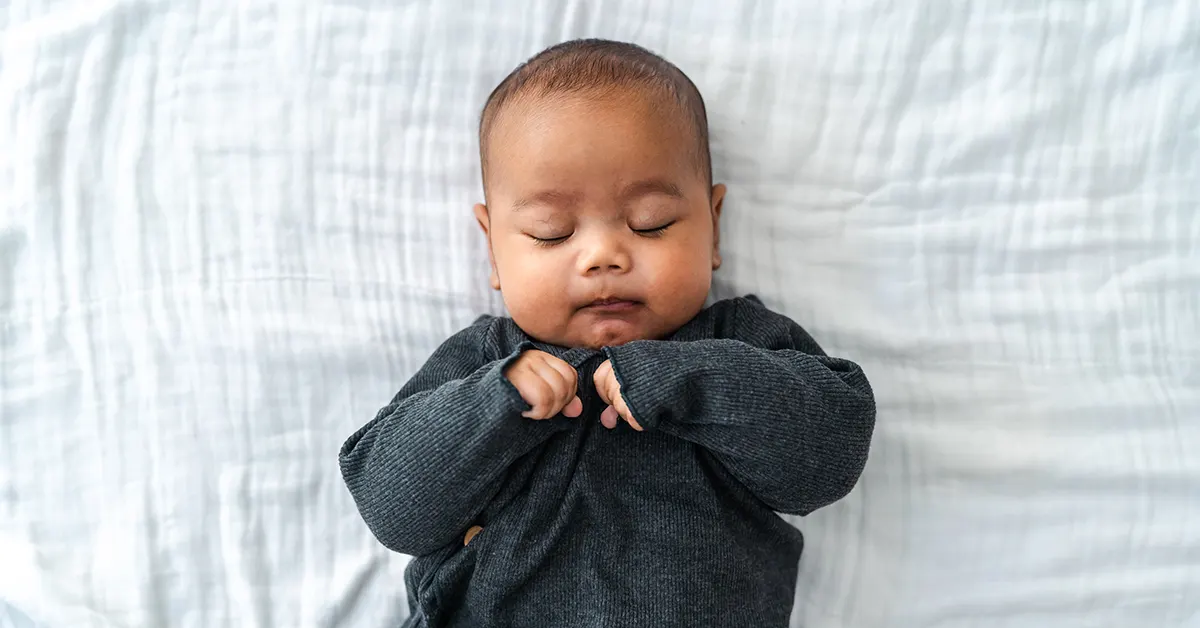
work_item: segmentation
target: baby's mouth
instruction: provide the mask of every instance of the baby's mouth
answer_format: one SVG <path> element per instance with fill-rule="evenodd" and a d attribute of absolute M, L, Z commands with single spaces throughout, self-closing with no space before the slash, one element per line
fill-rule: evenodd
<path fill-rule="evenodd" d="M 592 301 L 581 309 L 607 313 L 618 313 L 630 311 L 641 306 L 640 302 L 628 299 L 614 298 L 603 298 Z"/>

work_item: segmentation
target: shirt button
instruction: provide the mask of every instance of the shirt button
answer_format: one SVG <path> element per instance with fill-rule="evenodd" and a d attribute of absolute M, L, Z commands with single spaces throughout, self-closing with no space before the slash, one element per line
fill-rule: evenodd
<path fill-rule="evenodd" d="M 468 545 L 475 536 L 483 530 L 481 526 L 476 525 L 470 527 L 465 534 L 463 542 L 464 546 Z"/>

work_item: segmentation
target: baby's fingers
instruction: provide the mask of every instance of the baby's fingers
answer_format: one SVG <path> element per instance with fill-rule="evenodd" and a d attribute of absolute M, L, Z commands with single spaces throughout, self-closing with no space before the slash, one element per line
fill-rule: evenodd
<path fill-rule="evenodd" d="M 610 386 L 615 383 L 615 377 L 613 377 L 611 362 L 605 359 L 593 374 L 593 383 L 596 391 L 601 400 L 606 403 L 611 403 L 611 396 L 613 392 L 610 390 Z"/>
<path fill-rule="evenodd" d="M 533 378 L 520 389 L 521 396 L 531 408 L 521 413 L 523 417 L 533 419 L 546 419 L 558 410 L 553 408 L 556 394 L 551 385 L 540 377 Z"/>
<path fill-rule="evenodd" d="M 615 401 L 614 407 L 617 412 L 631 427 L 637 431 L 643 431 L 642 426 L 636 421 L 624 400 L 620 395 Z"/>
<path fill-rule="evenodd" d="M 545 364 L 561 376 L 561 380 L 565 387 L 566 392 L 570 397 L 575 395 L 578 383 L 578 373 L 570 364 L 558 358 L 548 355 Z"/>
<path fill-rule="evenodd" d="M 619 420 L 619 412 L 612 406 L 607 406 L 601 414 L 600 419 L 602 424 L 605 428 L 612 429 L 616 427 Z"/>
<path fill-rule="evenodd" d="M 560 413 L 568 417 L 579 417 L 583 411 L 583 403 L 576 394 L 576 381 L 561 375 L 551 368 L 545 366 L 545 371 L 541 373 L 542 377 L 538 388 L 540 392 L 535 403 L 531 402 L 532 409 L 523 414 L 526 418 L 541 419 L 551 418 Z"/>
<path fill-rule="evenodd" d="M 569 402 L 574 395 L 575 382 L 564 377 L 562 373 L 548 360 L 531 361 L 530 367 L 537 377 L 537 381 L 535 399 L 526 399 L 534 407 L 529 413 L 525 414 L 526 418 L 545 419 L 553 417 Z"/>
<path fill-rule="evenodd" d="M 623 420 L 628 423 L 631 427 L 637 431 L 643 431 L 642 427 L 633 417 L 622 397 L 618 395 L 611 406 L 608 406 L 601 416 L 601 421 L 604 426 L 611 429 L 615 428 L 619 420 Z"/>
<path fill-rule="evenodd" d="M 551 356 L 547 356 L 543 376 L 553 387 L 557 396 L 555 403 L 555 413 L 559 412 L 568 417 L 576 417 L 582 414 L 583 408 L 581 400 L 577 397 L 578 373 L 570 364 L 558 358 Z"/>

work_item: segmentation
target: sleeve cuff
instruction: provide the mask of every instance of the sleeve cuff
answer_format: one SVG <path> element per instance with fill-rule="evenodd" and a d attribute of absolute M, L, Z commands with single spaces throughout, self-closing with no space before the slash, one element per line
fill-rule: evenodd
<path fill-rule="evenodd" d="M 621 390 L 621 395 L 634 418 L 645 431 L 656 430 L 660 421 L 660 412 L 652 411 L 653 405 L 647 394 L 646 382 L 654 381 L 656 367 L 653 360 L 646 359 L 641 355 L 640 346 L 645 341 L 636 341 L 628 344 L 603 349 L 605 357 L 609 360 Z"/>
<path fill-rule="evenodd" d="M 521 396 L 515 386 L 505 375 L 505 371 L 527 350 L 535 348 L 531 341 L 524 341 L 508 356 L 500 361 L 493 367 L 493 371 L 494 379 L 499 382 L 507 401 L 518 415 L 531 409 Z"/>

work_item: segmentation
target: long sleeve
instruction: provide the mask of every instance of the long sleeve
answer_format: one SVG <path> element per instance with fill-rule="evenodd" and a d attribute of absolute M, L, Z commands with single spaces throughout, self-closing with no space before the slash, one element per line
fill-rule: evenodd
<path fill-rule="evenodd" d="M 341 448 L 339 460 L 343 478 L 371 532 L 390 550 L 419 556 L 456 541 L 498 491 L 508 469 L 514 461 L 563 428 L 559 421 L 530 421 L 519 416 L 528 407 L 502 373 L 528 345 L 522 345 L 506 358 L 488 361 L 483 354 L 483 338 L 488 322 L 482 321 L 448 339 L 378 415 L 349 438 Z"/>
<path fill-rule="evenodd" d="M 731 307 L 726 320 L 717 322 L 730 337 L 691 341 L 639 341 L 605 349 L 629 409 L 645 429 L 655 429 L 707 448 L 751 492 L 775 511 L 803 515 L 845 497 L 855 485 L 866 462 L 875 418 L 875 403 L 870 385 L 859 367 L 850 361 L 825 356 L 804 330 L 787 318 L 769 311 L 756 302 L 744 298 Z"/>

